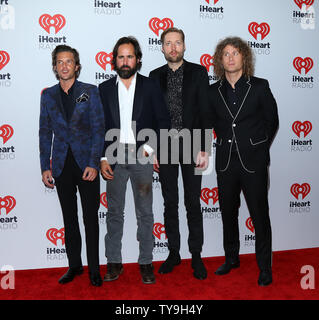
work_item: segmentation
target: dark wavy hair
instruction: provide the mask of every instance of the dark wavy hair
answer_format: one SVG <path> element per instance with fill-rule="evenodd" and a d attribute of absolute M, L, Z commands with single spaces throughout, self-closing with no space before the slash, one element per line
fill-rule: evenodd
<path fill-rule="evenodd" d="M 223 51 L 226 46 L 230 45 L 236 48 L 242 54 L 243 58 L 243 74 L 247 77 L 254 75 L 254 69 L 255 59 L 252 50 L 244 40 L 238 37 L 227 37 L 219 42 L 216 47 L 214 55 L 214 72 L 216 76 L 220 79 L 225 79 L 225 71 L 222 63 Z"/>
<path fill-rule="evenodd" d="M 137 71 L 139 71 L 141 69 L 142 65 L 142 60 L 141 62 L 142 56 L 142 52 L 139 43 L 135 37 L 131 36 L 126 36 L 128 37 L 123 37 L 118 40 L 115 45 L 113 49 L 113 57 L 111 62 L 114 67 L 115 71 L 116 69 L 116 59 L 118 55 L 118 50 L 120 45 L 127 44 L 132 44 L 134 48 L 135 54 L 136 57 L 138 61 L 137 64 Z"/>
<path fill-rule="evenodd" d="M 52 69 L 57 79 L 59 80 L 59 77 L 57 72 L 55 69 L 57 61 L 57 57 L 58 53 L 65 52 L 69 52 L 73 53 L 74 58 L 75 62 L 75 65 L 78 66 L 78 70 L 75 73 L 76 78 L 78 78 L 82 67 L 80 63 L 80 59 L 79 54 L 77 50 L 66 45 L 59 45 L 53 50 L 52 55 Z"/>

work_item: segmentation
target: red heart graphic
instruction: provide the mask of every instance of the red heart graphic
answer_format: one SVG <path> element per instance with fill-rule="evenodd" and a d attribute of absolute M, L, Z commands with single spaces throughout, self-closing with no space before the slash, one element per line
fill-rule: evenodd
<path fill-rule="evenodd" d="M 302 5 L 305 4 L 307 6 L 307 10 L 314 2 L 314 0 L 294 0 L 294 1 L 300 9 L 302 9 Z"/>
<path fill-rule="evenodd" d="M 48 14 L 44 14 L 40 16 L 39 21 L 40 26 L 48 33 L 50 34 L 50 29 L 52 26 L 55 30 L 55 33 L 57 33 L 64 27 L 66 23 L 66 19 L 61 14 L 57 14 L 52 17 L 52 16 Z"/>
<path fill-rule="evenodd" d="M 155 223 L 153 226 L 153 235 L 157 237 L 160 241 L 161 239 L 161 235 L 163 234 L 165 235 L 165 239 L 167 239 L 166 233 L 165 232 L 165 228 L 163 224 L 159 223 Z"/>
<path fill-rule="evenodd" d="M 150 18 L 149 25 L 150 29 L 158 36 L 159 36 L 159 30 L 163 30 L 164 31 L 169 28 L 173 27 L 174 25 L 173 21 L 169 18 L 165 18 L 161 20 L 159 18 L 155 17 L 151 19 Z"/>
<path fill-rule="evenodd" d="M 209 199 L 212 199 L 214 205 L 218 200 L 218 188 L 216 187 L 211 189 L 207 188 L 203 188 L 201 191 L 201 199 L 208 205 L 209 203 Z"/>
<path fill-rule="evenodd" d="M 303 123 L 299 121 L 295 121 L 292 126 L 292 129 L 296 135 L 300 138 L 300 133 L 303 132 L 304 134 L 304 138 L 310 133 L 312 129 L 312 125 L 310 121 L 304 121 Z"/>
<path fill-rule="evenodd" d="M 246 226 L 253 234 L 255 229 L 253 223 L 253 222 L 251 217 L 249 217 L 246 221 Z"/>
<path fill-rule="evenodd" d="M 10 57 L 8 53 L 5 51 L 0 51 L 0 70 L 4 68 L 9 62 L 10 61 Z"/>
<path fill-rule="evenodd" d="M 0 215 L 1 213 L 1 209 L 4 208 L 6 209 L 6 214 L 8 215 L 13 208 L 15 207 L 16 203 L 16 201 L 14 197 L 10 196 L 6 196 L 3 198 L 0 197 Z"/>
<path fill-rule="evenodd" d="M 66 244 L 65 243 L 65 234 L 64 232 L 65 230 L 66 229 L 62 228 L 59 230 L 55 228 L 51 228 L 46 232 L 46 236 L 48 240 L 52 242 L 53 244 L 57 246 L 57 241 L 60 239 L 62 241 L 62 245 Z"/>
<path fill-rule="evenodd" d="M 3 144 L 4 144 L 12 137 L 14 132 L 13 128 L 10 125 L 6 124 L 5 124 L 0 127 L 0 137 L 4 138 L 3 139 Z"/>
<path fill-rule="evenodd" d="M 253 22 L 249 24 L 248 29 L 249 33 L 257 40 L 257 35 L 260 34 L 261 36 L 261 40 L 262 40 L 268 35 L 270 31 L 270 25 L 264 22 L 260 24 L 256 23 L 257 22 Z"/>
<path fill-rule="evenodd" d="M 293 65 L 296 70 L 301 74 L 301 70 L 304 69 L 306 74 L 311 70 L 314 64 L 312 59 L 309 57 L 307 57 L 303 59 L 300 57 L 296 57 L 293 61 Z"/>
<path fill-rule="evenodd" d="M 214 66 L 214 57 L 208 54 L 203 54 L 200 59 L 200 64 L 205 67 L 206 67 L 207 72 L 209 72 L 210 67 L 213 66 Z"/>
<path fill-rule="evenodd" d="M 106 208 L 108 208 L 107 198 L 106 196 L 106 192 L 105 192 L 101 194 L 100 197 L 100 203 Z"/>
<path fill-rule="evenodd" d="M 298 200 L 299 194 L 301 194 L 303 199 L 308 195 L 311 190 L 311 188 L 309 184 L 308 183 L 304 183 L 301 185 L 300 185 L 297 183 L 296 183 L 291 186 L 290 190 L 293 196 Z"/>
<path fill-rule="evenodd" d="M 109 64 L 111 65 L 111 70 L 115 69 L 114 68 L 114 65 L 112 64 L 113 54 L 112 52 L 108 54 L 108 53 L 102 51 L 98 53 L 97 52 L 95 59 L 99 66 L 101 66 L 102 69 L 106 70 L 106 65 Z"/>
<path fill-rule="evenodd" d="M 215 4 L 220 0 L 214 0 L 214 4 Z M 204 0 L 209 4 L 210 2 L 210 0 Z"/>

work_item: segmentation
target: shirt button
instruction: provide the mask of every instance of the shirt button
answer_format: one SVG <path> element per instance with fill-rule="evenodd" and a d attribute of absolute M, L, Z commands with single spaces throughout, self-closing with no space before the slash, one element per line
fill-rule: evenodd
<path fill-rule="evenodd" d="M 236 127 L 236 124 L 234 122 L 233 127 Z"/>
<path fill-rule="evenodd" d="M 228 140 L 228 141 L 230 144 L 232 140 Z"/>

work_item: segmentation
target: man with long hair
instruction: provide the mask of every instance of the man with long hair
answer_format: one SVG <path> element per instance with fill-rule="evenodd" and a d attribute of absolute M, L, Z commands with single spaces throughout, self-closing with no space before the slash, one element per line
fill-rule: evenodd
<path fill-rule="evenodd" d="M 278 118 L 276 102 L 272 94 L 267 80 L 254 77 L 254 63 L 252 51 L 245 41 L 237 37 L 229 37 L 219 42 L 214 55 L 215 73 L 220 80 L 210 87 L 210 106 L 213 126 L 217 136 L 216 143 L 216 165 L 219 199 L 222 214 L 223 228 L 223 242 L 225 253 L 225 263 L 216 270 L 215 274 L 222 275 L 229 273 L 231 269 L 239 267 L 239 235 L 238 218 L 240 202 L 240 194 L 242 189 L 246 200 L 248 209 L 254 225 L 256 238 L 256 257 L 260 272 L 257 284 L 264 286 L 269 285 L 272 281 L 272 250 L 268 198 L 268 181 L 269 149 L 278 127 Z"/>

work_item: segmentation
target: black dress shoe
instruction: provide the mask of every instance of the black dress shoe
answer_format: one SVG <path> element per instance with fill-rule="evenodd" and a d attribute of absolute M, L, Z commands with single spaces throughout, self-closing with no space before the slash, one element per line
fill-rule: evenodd
<path fill-rule="evenodd" d="M 262 270 L 259 275 L 258 284 L 260 286 L 266 286 L 272 283 L 272 274 L 271 270 Z"/>
<path fill-rule="evenodd" d="M 179 253 L 174 251 L 171 251 L 169 254 L 168 258 L 166 260 L 160 267 L 158 271 L 158 273 L 163 274 L 169 273 L 173 271 L 174 267 L 180 264 L 181 263 L 181 259 Z"/>
<path fill-rule="evenodd" d="M 123 267 L 122 263 L 108 263 L 107 266 L 107 272 L 104 277 L 104 281 L 113 281 L 118 279 L 119 277 L 123 272 Z"/>
<path fill-rule="evenodd" d="M 74 268 L 69 268 L 67 272 L 60 278 L 58 282 L 61 284 L 65 284 L 72 281 L 73 280 L 75 276 L 80 275 L 83 273 L 83 267 L 76 267 Z"/>
<path fill-rule="evenodd" d="M 142 282 L 145 284 L 151 284 L 155 283 L 155 276 L 153 272 L 153 265 L 151 264 L 140 264 L 140 271 L 142 278 Z"/>
<path fill-rule="evenodd" d="M 200 254 L 192 254 L 192 261 L 191 265 L 194 270 L 194 274 L 193 272 L 194 277 L 200 280 L 203 280 L 207 278 L 207 271 L 202 260 L 200 256 Z"/>
<path fill-rule="evenodd" d="M 89 273 L 89 275 L 90 281 L 93 286 L 102 286 L 102 282 L 103 282 L 99 272 L 95 272 L 93 273 Z"/>
<path fill-rule="evenodd" d="M 229 273 L 232 269 L 237 268 L 240 266 L 240 262 L 238 261 L 233 263 L 226 262 L 218 268 L 215 272 L 216 275 L 224 275 Z"/>

